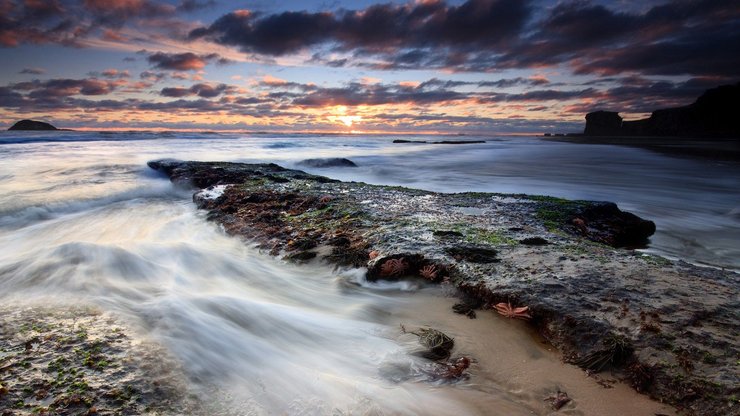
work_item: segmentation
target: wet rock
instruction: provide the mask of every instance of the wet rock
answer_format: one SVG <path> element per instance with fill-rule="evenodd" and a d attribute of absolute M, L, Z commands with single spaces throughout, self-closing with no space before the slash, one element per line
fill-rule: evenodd
<path fill-rule="evenodd" d="M 327 245 L 341 247 L 346 247 L 350 245 L 351 241 L 348 237 L 344 236 L 336 236 L 327 241 Z"/>
<path fill-rule="evenodd" d="M 475 263 L 490 263 L 499 262 L 500 260 L 496 257 L 498 253 L 497 250 L 488 247 L 469 245 L 462 246 L 453 246 L 446 249 L 447 254 L 451 256 L 458 261 L 465 261 Z"/>
<path fill-rule="evenodd" d="M 571 231 L 585 236 L 589 239 L 616 247 L 640 247 L 646 244 L 649 236 L 653 235 L 656 229 L 654 222 L 643 219 L 631 213 L 622 211 L 613 203 L 601 203 L 586 208 L 577 213 L 571 220 Z"/>
<path fill-rule="evenodd" d="M 59 130 L 51 124 L 39 121 L 33 120 L 24 119 L 17 122 L 7 130 L 17 130 L 36 131 L 40 130 L 42 131 L 55 130 Z"/>
<path fill-rule="evenodd" d="M 419 279 L 432 273 L 437 277 L 424 281 L 447 282 L 463 294 L 461 312 L 498 305 L 527 305 L 532 318 L 527 321 L 569 360 L 593 371 L 615 369 L 640 390 L 660 400 L 696 410 L 701 415 L 726 414 L 727 402 L 721 398 L 736 394 L 735 358 L 740 352 L 740 330 L 736 315 L 740 280 L 734 272 L 704 268 L 609 246 L 631 245 L 653 233 L 655 224 L 619 210 L 614 204 L 522 195 L 501 195 L 477 193 L 443 194 L 402 188 L 340 182 L 269 164 L 257 165 L 231 163 L 154 161 L 150 164 L 164 172 L 176 182 L 235 184 L 224 187 L 222 194 L 197 205 L 208 210 L 207 218 L 220 224 L 227 233 L 244 238 L 276 255 L 290 251 L 295 242 L 307 239 L 325 248 L 293 251 L 300 256 L 317 256 L 333 265 L 367 268 L 367 279 Z M 534 230 L 552 244 L 535 251 L 509 237 L 509 232 Z M 459 207 L 472 207 L 495 215 L 471 215 Z M 443 232 L 431 236 L 430 229 Z"/>
<path fill-rule="evenodd" d="M 464 315 L 471 319 L 476 319 L 476 313 L 474 309 L 471 305 L 464 303 L 457 303 L 452 306 L 453 311 L 458 314 Z"/>
<path fill-rule="evenodd" d="M 433 363 L 424 371 L 428 376 L 428 381 L 436 382 L 442 380 L 442 381 L 453 382 L 461 379 L 465 379 L 469 376 L 465 371 L 470 367 L 471 361 L 468 357 L 460 357 L 456 359 L 450 359 L 449 361 L 441 363 Z"/>
<path fill-rule="evenodd" d="M 568 403 L 572 401 L 571 400 L 566 392 L 563 392 L 559 390 L 548 397 L 544 400 L 550 403 L 553 410 L 559 410 Z"/>
<path fill-rule="evenodd" d="M 547 240 L 541 237 L 531 237 L 520 240 L 520 244 L 531 246 L 539 246 L 548 245 L 549 243 Z"/>
<path fill-rule="evenodd" d="M 287 261 L 301 262 L 305 262 L 310 260 L 316 258 L 317 254 L 316 252 L 306 251 L 300 251 L 298 252 L 290 253 L 284 257 Z"/>
<path fill-rule="evenodd" d="M 445 230 L 440 230 L 436 231 L 433 231 L 433 235 L 434 237 L 443 238 L 454 238 L 463 237 L 463 234 L 457 231 Z"/>
<path fill-rule="evenodd" d="M 443 264 L 438 264 L 418 254 L 408 253 L 400 253 L 379 259 L 370 267 L 366 277 L 368 281 L 383 280 L 397 280 L 403 278 L 415 278 L 419 277 L 432 282 L 438 283 L 444 280 L 449 274 L 449 270 L 447 266 Z"/>
<path fill-rule="evenodd" d="M 306 159 L 297 163 L 301 166 L 306 166 L 315 168 L 338 167 L 358 167 L 353 161 L 345 158 L 315 158 L 313 159 Z"/>
<path fill-rule="evenodd" d="M 207 414 L 189 393 L 185 383 L 186 378 L 173 359 L 161 347 L 129 337 L 127 330 L 111 316 L 91 308 L 75 307 L 52 307 L 44 308 L 5 304 L 0 307 L 0 414 L 17 415 L 45 414 L 64 415 L 105 414 L 117 415 L 126 414 Z M 117 386 L 120 392 L 110 395 L 111 385 Z M 27 349 L 26 344 L 34 338 L 39 340 Z"/>
<path fill-rule="evenodd" d="M 426 348 L 426 350 L 418 354 L 430 360 L 438 360 L 450 358 L 451 351 L 454 347 L 454 339 L 450 337 L 446 334 L 438 330 L 431 328 L 420 328 L 409 332 L 402 324 L 401 328 L 404 333 L 412 334 L 417 336 L 419 344 Z"/>

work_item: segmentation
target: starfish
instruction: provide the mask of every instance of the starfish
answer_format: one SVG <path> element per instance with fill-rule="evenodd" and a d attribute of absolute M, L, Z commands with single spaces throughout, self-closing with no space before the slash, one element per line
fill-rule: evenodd
<path fill-rule="evenodd" d="M 494 306 L 497 312 L 502 315 L 508 318 L 531 319 L 531 315 L 528 313 L 529 307 L 527 306 L 513 308 L 510 303 L 502 303 L 497 304 Z"/>
<path fill-rule="evenodd" d="M 431 265 L 424 266 L 419 272 L 420 276 L 426 279 L 431 280 L 435 280 L 437 277 L 438 270 L 436 265 L 430 264 Z"/>
<path fill-rule="evenodd" d="M 399 259 L 389 259 L 384 262 L 381 266 L 380 276 L 399 276 L 403 274 L 408 268 L 408 264 L 404 257 Z"/>

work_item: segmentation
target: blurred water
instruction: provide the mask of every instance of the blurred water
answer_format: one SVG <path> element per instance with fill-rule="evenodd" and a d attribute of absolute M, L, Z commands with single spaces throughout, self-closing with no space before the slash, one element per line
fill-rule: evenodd
<path fill-rule="evenodd" d="M 134 327 L 164 344 L 181 361 L 197 386 L 215 391 L 221 403 L 244 414 L 487 414 L 492 405 L 505 414 L 544 414 L 542 380 L 515 381 L 494 372 L 454 387 L 402 381 L 409 369 L 425 365 L 406 353 L 414 341 L 399 336 L 398 325 L 402 316 L 407 324 L 444 326 L 444 319 L 468 319 L 456 316 L 429 322 L 423 319 L 450 308 L 434 290 L 394 285 L 366 285 L 360 271 L 335 271 L 323 266 L 294 266 L 266 256 L 223 233 L 192 206 L 191 192 L 173 187 L 166 178 L 146 167 L 147 160 L 164 157 L 184 159 L 275 162 L 289 167 L 308 157 L 347 157 L 358 163 L 358 168 L 311 169 L 315 173 L 348 180 L 401 185 L 446 192 L 485 191 L 547 194 L 571 198 L 611 200 L 659 224 L 651 249 L 693 261 L 738 268 L 740 218 L 737 195 L 738 166 L 662 156 L 638 149 L 542 142 L 535 138 L 501 138 L 484 144 L 455 146 L 391 144 L 392 137 L 322 136 L 241 137 L 237 135 L 124 133 L 110 134 L 69 132 L 45 133 L 0 132 L 0 303 L 15 304 L 32 300 L 92 303 L 126 318 Z M 514 374 L 561 364 L 517 336 L 513 328 L 490 328 L 497 339 L 519 339 L 510 346 L 481 343 L 481 329 L 473 329 L 469 349 L 481 344 L 489 354 L 522 354 L 515 362 L 532 363 L 531 369 L 512 368 Z M 623 414 L 627 410 L 601 409 L 598 414 Z M 380 368 L 400 370 L 389 378 Z M 463 346 L 467 335 L 455 334 Z M 469 325 L 458 321 L 451 329 Z"/>
<path fill-rule="evenodd" d="M 697 263 L 740 270 L 740 165 L 736 162 L 680 158 L 629 147 L 550 142 L 534 137 L 508 137 L 488 138 L 485 144 L 462 145 L 392 144 L 393 137 L 371 136 L 246 136 L 205 133 L 156 133 L 0 132 L 0 213 L 11 217 L 0 219 L 0 225 L 46 217 L 48 210 L 76 210 L 81 201 L 111 198 L 130 198 L 126 191 L 137 192 L 141 179 L 154 177 L 145 166 L 146 161 L 159 157 L 173 157 L 182 159 L 260 162 L 274 162 L 292 167 L 301 159 L 321 157 L 348 157 L 358 164 L 359 168 L 302 169 L 340 179 L 406 186 L 442 192 L 472 191 L 541 194 L 577 199 L 606 200 L 618 203 L 623 208 L 656 222 L 657 230 L 648 251 Z M 146 185 L 156 196 L 171 191 L 160 180 Z M 415 140 L 439 140 L 421 136 Z"/>

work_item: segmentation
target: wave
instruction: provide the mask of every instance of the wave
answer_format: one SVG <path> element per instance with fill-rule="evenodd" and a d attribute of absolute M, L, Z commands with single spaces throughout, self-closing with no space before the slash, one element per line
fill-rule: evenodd
<path fill-rule="evenodd" d="M 146 200 L 163 200 L 170 201 L 175 200 L 186 201 L 191 192 L 180 188 L 174 187 L 168 182 L 154 182 L 148 185 L 101 197 L 85 199 L 84 198 L 68 201 L 28 206 L 0 212 L 0 228 L 13 229 L 25 227 L 41 221 L 46 221 L 68 215 L 81 214 L 125 201 Z M 69 185 L 53 185 L 49 190 Z"/>

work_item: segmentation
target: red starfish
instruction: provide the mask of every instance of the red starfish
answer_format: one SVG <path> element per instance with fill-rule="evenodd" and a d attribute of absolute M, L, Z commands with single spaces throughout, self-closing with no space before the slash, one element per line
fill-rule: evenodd
<path fill-rule="evenodd" d="M 528 313 L 529 307 L 527 306 L 513 308 L 510 303 L 502 303 L 497 304 L 494 306 L 497 312 L 502 315 L 508 318 L 527 319 L 531 319 L 531 315 Z"/>
<path fill-rule="evenodd" d="M 431 280 L 435 280 L 437 277 L 438 270 L 436 265 L 431 264 L 422 268 L 419 272 L 420 276 L 426 279 Z"/>
<path fill-rule="evenodd" d="M 389 259 L 384 262 L 381 266 L 381 276 L 399 276 L 403 274 L 408 268 L 408 264 L 405 260 L 405 258 L 401 258 L 399 259 Z"/>

